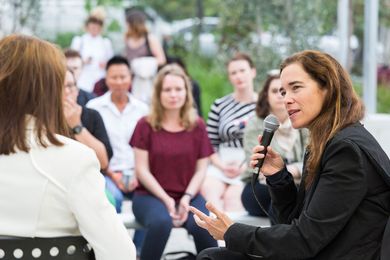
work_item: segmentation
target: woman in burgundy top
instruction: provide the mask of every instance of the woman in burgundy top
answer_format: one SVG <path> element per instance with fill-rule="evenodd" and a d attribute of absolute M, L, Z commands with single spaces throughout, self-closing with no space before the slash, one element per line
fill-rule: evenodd
<path fill-rule="evenodd" d="M 200 207 L 202 211 L 208 214 L 207 210 L 204 206 L 205 199 L 198 193 L 204 178 L 209 156 L 214 152 L 208 137 L 204 122 L 198 117 L 193 105 L 193 99 L 191 94 L 190 83 L 184 71 L 178 65 L 167 65 L 158 73 L 154 88 L 152 100 L 151 113 L 139 121 L 130 142 L 134 149 L 136 162 L 136 173 L 141 185 L 136 189 L 133 199 L 133 211 L 137 220 L 146 227 L 147 231 L 141 253 L 141 259 L 160 259 L 172 228 L 181 226 L 185 228 L 193 235 L 197 251 L 217 245 L 216 241 L 204 230 L 197 226 L 189 210 L 189 206 Z"/>

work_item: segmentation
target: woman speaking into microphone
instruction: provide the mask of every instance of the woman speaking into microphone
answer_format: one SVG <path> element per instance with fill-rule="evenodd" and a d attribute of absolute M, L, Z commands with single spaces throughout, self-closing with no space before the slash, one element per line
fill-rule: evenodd
<path fill-rule="evenodd" d="M 208 217 L 194 208 L 190 209 L 195 213 L 197 224 L 206 229 L 217 239 L 225 239 L 226 248 L 209 249 L 202 252 L 198 259 L 343 259 L 379 259 L 385 256 L 386 245 L 381 240 L 390 235 L 384 232 L 390 213 L 390 161 L 378 143 L 360 122 L 364 115 L 364 106 L 354 91 L 349 76 L 338 62 L 329 55 L 318 51 L 303 51 L 290 56 L 281 64 L 281 91 L 293 128 L 308 128 L 310 132 L 310 140 L 305 155 L 301 185 L 297 189 L 292 176 L 288 171 L 280 155 L 268 147 L 261 171 L 265 176 L 271 197 L 272 208 L 277 222 L 274 226 L 266 228 L 234 223 L 223 213 L 215 209 L 213 205 L 207 203 L 207 207 L 217 218 Z M 254 167 L 260 159 L 264 158 L 262 146 L 258 145 L 253 149 L 254 153 L 251 157 L 251 166 Z"/>

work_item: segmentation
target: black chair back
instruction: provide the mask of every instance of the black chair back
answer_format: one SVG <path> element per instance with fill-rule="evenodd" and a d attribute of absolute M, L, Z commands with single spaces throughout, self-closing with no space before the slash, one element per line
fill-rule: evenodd
<path fill-rule="evenodd" d="M 42 238 L 9 237 L 5 236 L 0 236 L 0 260 L 11 259 L 40 259 L 44 260 L 49 259 L 65 260 L 69 259 L 76 260 L 95 260 L 94 252 L 86 240 L 81 236 Z"/>

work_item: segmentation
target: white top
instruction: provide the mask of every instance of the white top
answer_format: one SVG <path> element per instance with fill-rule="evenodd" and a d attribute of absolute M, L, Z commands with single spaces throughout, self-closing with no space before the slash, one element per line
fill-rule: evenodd
<path fill-rule="evenodd" d="M 80 143 L 63 136 L 57 136 L 64 146 L 50 146 L 46 148 L 38 146 L 33 136 L 31 123 L 27 135 L 30 139 L 32 148 L 29 153 L 19 152 L 9 155 L 0 155 L 0 234 L 7 236 L 36 237 L 50 237 L 83 235 L 95 251 L 96 260 L 127 259 L 136 259 L 135 248 L 123 224 L 105 195 L 105 187 L 104 178 L 100 172 L 100 167 L 94 151 Z"/>
<path fill-rule="evenodd" d="M 122 171 L 127 175 L 132 175 L 134 171 L 134 155 L 132 147 L 129 144 L 129 142 L 139 119 L 148 114 L 149 110 L 147 105 L 141 101 L 135 98 L 132 94 L 128 93 L 129 102 L 121 113 L 116 106 L 111 100 L 111 92 L 109 91 L 102 96 L 91 100 L 87 103 L 87 107 L 97 110 L 99 112 L 103 119 L 108 135 L 113 151 L 113 156 L 110 161 L 109 168 L 114 171 Z"/>
<path fill-rule="evenodd" d="M 88 33 L 81 36 L 77 36 L 72 39 L 71 48 L 78 51 L 85 62 L 89 58 L 91 58 L 91 62 L 89 64 L 85 64 L 78 80 L 78 86 L 84 90 L 89 92 L 93 92 L 94 85 L 96 82 L 105 76 L 105 63 L 113 56 L 113 52 L 112 45 L 110 40 L 99 35 L 94 37 Z"/>

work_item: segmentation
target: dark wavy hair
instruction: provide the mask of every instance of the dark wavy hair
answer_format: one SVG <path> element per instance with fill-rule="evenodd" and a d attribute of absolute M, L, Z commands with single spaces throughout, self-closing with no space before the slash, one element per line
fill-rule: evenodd
<path fill-rule="evenodd" d="M 268 94 L 270 86 L 272 81 L 280 78 L 280 75 L 270 75 L 266 80 L 260 92 L 259 92 L 255 110 L 256 114 L 259 118 L 264 118 L 270 114 L 270 106 L 268 98 Z"/>

